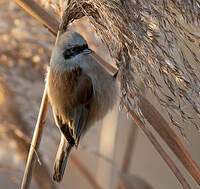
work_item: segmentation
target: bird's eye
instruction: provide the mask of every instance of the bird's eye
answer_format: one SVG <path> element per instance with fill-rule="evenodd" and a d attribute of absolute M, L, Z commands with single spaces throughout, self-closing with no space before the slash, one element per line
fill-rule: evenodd
<path fill-rule="evenodd" d="M 69 59 L 72 55 L 71 49 L 66 49 L 63 53 L 63 55 L 65 59 Z"/>
<path fill-rule="evenodd" d="M 74 53 L 78 52 L 78 46 L 77 46 L 73 48 L 72 49 L 73 54 Z"/>

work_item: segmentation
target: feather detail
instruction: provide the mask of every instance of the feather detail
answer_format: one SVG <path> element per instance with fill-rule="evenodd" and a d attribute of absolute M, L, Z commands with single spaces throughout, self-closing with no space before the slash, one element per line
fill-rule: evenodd
<path fill-rule="evenodd" d="M 54 165 L 54 171 L 53 180 L 59 182 L 62 180 L 65 170 L 68 159 L 72 148 L 72 146 L 71 146 L 63 135 L 61 135 L 60 145 L 59 146 L 56 157 Z"/>
<path fill-rule="evenodd" d="M 84 128 L 88 117 L 88 109 L 84 107 L 78 107 L 80 108 L 76 108 L 74 112 L 74 120 L 73 133 L 73 137 L 75 141 L 75 146 L 78 147 L 79 141 Z"/>

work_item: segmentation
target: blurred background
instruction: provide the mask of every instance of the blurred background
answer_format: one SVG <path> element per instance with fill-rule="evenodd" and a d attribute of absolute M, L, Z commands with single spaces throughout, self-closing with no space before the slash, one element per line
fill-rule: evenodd
<path fill-rule="evenodd" d="M 52 182 L 53 165 L 59 142 L 59 133 L 54 123 L 52 116 L 51 107 L 49 110 L 36 167 L 32 179 L 31 189 L 57 188 L 90 189 L 96 188 L 109 189 L 113 188 L 136 189 L 170 189 L 168 188 L 178 189 L 182 187 L 177 180 L 146 138 L 130 119 L 127 114 L 118 108 L 118 103 L 114 109 L 103 121 L 96 124 L 86 135 L 82 140 L 78 149 L 74 149 L 66 170 L 65 176 L 62 183 L 56 184 Z M 0 0 L 0 178 L 1 188 L 5 188 L 10 189 L 19 188 L 23 174 L 31 136 L 32 136 L 38 113 L 43 92 L 44 86 L 45 71 L 50 59 L 51 51 L 54 45 L 55 37 L 35 20 L 12 1 L 4 0 Z M 95 50 L 103 58 L 114 65 L 107 52 L 88 23 L 85 18 L 80 21 L 75 23 L 71 28 L 83 34 L 87 40 L 91 49 Z M 173 127 L 198 165 L 200 165 L 200 137 L 195 128 L 191 127 L 187 127 L 183 125 L 186 135 L 185 139 L 175 127 Z M 152 131 L 162 144 L 181 170 L 193 189 L 197 189 L 198 187 L 182 166 L 159 138 L 153 130 Z M 146 90 L 146 96 L 165 117 L 165 112 L 157 103 L 155 98 Z"/>

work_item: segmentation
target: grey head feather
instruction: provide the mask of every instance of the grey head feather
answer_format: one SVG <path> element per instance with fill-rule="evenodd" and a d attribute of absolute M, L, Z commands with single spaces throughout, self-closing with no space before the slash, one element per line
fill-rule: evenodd
<path fill-rule="evenodd" d="M 53 50 L 50 63 L 50 66 L 55 68 L 56 69 L 61 70 L 59 69 L 64 69 L 64 66 L 68 63 L 70 62 L 70 58 L 72 58 L 76 55 L 78 55 L 82 53 L 85 49 L 88 49 L 88 45 L 86 41 L 83 37 L 83 36 L 76 32 L 70 31 L 68 31 L 61 34 Z"/>
<path fill-rule="evenodd" d="M 60 36 L 56 45 L 57 48 L 62 51 L 66 49 L 72 48 L 76 46 L 88 45 L 87 44 L 87 43 L 85 39 L 84 40 L 83 36 L 76 32 L 70 31 L 68 31 L 64 33 Z"/>

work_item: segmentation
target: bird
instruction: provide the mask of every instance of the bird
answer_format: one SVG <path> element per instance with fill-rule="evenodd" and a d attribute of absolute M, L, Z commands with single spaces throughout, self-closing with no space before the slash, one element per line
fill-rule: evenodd
<path fill-rule="evenodd" d="M 47 70 L 46 81 L 48 98 L 51 105 L 54 119 L 57 126 L 61 134 L 60 142 L 56 156 L 54 167 L 53 181 L 61 182 L 64 174 L 68 159 L 73 147 L 78 147 L 80 138 L 82 138 L 91 126 L 98 121 L 103 119 L 106 114 L 111 110 L 112 110 L 117 100 L 118 92 L 118 88 L 116 80 L 116 75 L 111 75 L 99 64 L 95 58 L 91 55 L 94 51 L 89 48 L 86 41 L 82 35 L 74 31 L 64 31 L 58 38 L 52 51 L 50 62 Z"/>

